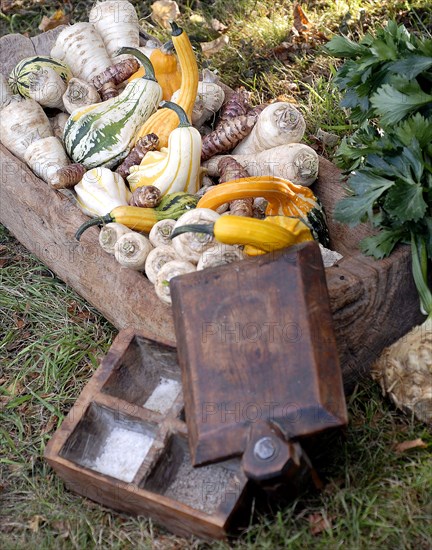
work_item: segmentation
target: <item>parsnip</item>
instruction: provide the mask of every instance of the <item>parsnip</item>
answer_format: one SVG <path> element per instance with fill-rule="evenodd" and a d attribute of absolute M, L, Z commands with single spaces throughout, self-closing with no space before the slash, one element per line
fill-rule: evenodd
<path fill-rule="evenodd" d="M 245 256 L 242 250 L 236 246 L 220 243 L 216 243 L 211 247 L 204 251 L 199 260 L 197 266 L 197 270 L 202 270 L 211 267 L 215 267 L 227 264 L 244 259 Z"/>
<path fill-rule="evenodd" d="M 67 113 L 60 113 L 55 116 L 48 119 L 51 125 L 54 136 L 58 138 L 63 143 L 63 138 L 64 128 L 69 117 Z"/>
<path fill-rule="evenodd" d="M 145 236 L 133 231 L 129 231 L 120 237 L 114 245 L 114 254 L 116 259 L 122 266 L 139 271 L 143 271 L 145 268 L 145 262 L 148 255 L 153 248 L 149 240 Z"/>
<path fill-rule="evenodd" d="M 76 109 L 89 105 L 100 102 L 101 98 L 96 89 L 92 84 L 82 79 L 74 77 L 69 82 L 63 96 L 63 100 L 64 106 L 68 113 L 72 113 Z"/>
<path fill-rule="evenodd" d="M 29 75 L 29 96 L 44 107 L 64 109 L 62 97 L 66 90 L 67 86 L 62 77 L 50 67 L 42 67 Z"/>
<path fill-rule="evenodd" d="M 53 132 L 48 118 L 40 105 L 34 99 L 26 99 L 24 100 L 14 100 L 8 105 L 1 110 L 0 125 L 0 141 L 6 147 L 18 158 L 23 161 L 27 148 L 34 142 L 44 138 L 53 136 Z"/>
<path fill-rule="evenodd" d="M 102 38 L 108 55 L 114 60 L 114 53 L 121 47 L 129 47 L 138 48 L 140 40 L 139 35 L 139 22 L 137 13 L 134 6 L 127 0 L 107 0 L 97 2 L 90 11 L 89 20 L 94 26 Z M 118 63 L 121 58 L 115 58 Z"/>
<path fill-rule="evenodd" d="M 171 279 L 177 276 L 191 272 L 196 271 L 196 266 L 187 261 L 173 260 L 172 261 L 165 263 L 157 274 L 155 285 L 155 290 L 158 297 L 164 302 L 168 304 L 172 304 L 169 284 Z"/>
<path fill-rule="evenodd" d="M 179 260 L 179 259 L 173 247 L 169 245 L 160 245 L 151 250 L 146 259 L 145 266 L 145 273 L 148 279 L 154 284 L 155 284 L 158 274 L 162 267 L 167 263 L 174 260 Z"/>
<path fill-rule="evenodd" d="M 27 149 L 23 158 L 27 164 L 38 177 L 50 184 L 57 182 L 56 177 L 57 172 L 62 168 L 67 166 L 71 163 L 68 158 L 61 142 L 58 138 L 51 136 L 33 142 Z"/>
<path fill-rule="evenodd" d="M 101 37 L 95 28 L 91 23 L 81 22 L 65 28 L 58 36 L 55 44 L 51 52 L 51 56 L 65 62 L 71 70 L 74 76 L 89 82 L 97 75 L 102 72 L 113 63 L 106 50 L 103 41 Z"/>
<path fill-rule="evenodd" d="M 215 241 L 213 236 L 205 233 L 198 233 L 188 232 L 175 237 L 172 241 L 172 244 L 179 257 L 196 264 L 199 260 L 202 253 L 208 248 L 212 247 Z M 187 212 L 180 217 L 175 224 L 174 229 L 184 225 L 213 223 L 220 217 L 218 213 L 208 208 L 196 208 Z"/>
<path fill-rule="evenodd" d="M 308 145 L 296 143 L 291 143 L 272 148 L 253 155 L 228 155 L 240 163 L 248 172 L 252 176 L 261 176 L 266 175 L 284 178 L 298 185 L 309 186 L 315 181 L 318 175 L 319 163 L 319 159 L 317 153 Z M 220 172 L 218 166 L 219 160 L 225 156 L 218 155 L 203 163 L 203 166 L 211 177 L 218 176 Z"/>
<path fill-rule="evenodd" d="M 304 135 L 306 124 L 302 114 L 290 103 L 284 102 L 277 102 L 267 106 L 259 116 L 256 124 L 249 135 L 238 144 L 233 151 L 233 154 L 254 154 L 283 144 L 300 142 Z"/>
<path fill-rule="evenodd" d="M 104 251 L 110 254 L 114 254 L 115 250 L 115 245 L 118 240 L 125 234 L 130 232 L 131 230 L 127 227 L 119 223 L 112 222 L 102 226 L 99 235 L 99 243 Z"/>
<path fill-rule="evenodd" d="M 156 223 L 152 228 L 149 234 L 149 239 L 154 247 L 159 247 L 163 245 L 171 246 L 172 242 L 170 236 L 174 227 L 176 223 L 176 220 L 170 219 L 164 219 Z"/>

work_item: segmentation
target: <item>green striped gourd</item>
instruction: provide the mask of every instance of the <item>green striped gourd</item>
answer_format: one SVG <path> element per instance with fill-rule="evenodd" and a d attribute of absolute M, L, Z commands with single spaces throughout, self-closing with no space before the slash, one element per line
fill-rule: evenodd
<path fill-rule="evenodd" d="M 143 65 L 145 69 L 145 75 L 129 83 L 119 96 L 107 100 L 101 103 L 94 104 L 79 108 L 72 112 L 66 124 L 64 132 L 64 143 L 69 156 L 77 163 L 83 164 L 88 169 L 100 166 L 111 168 L 117 165 L 129 152 L 133 144 L 134 137 L 141 126 L 157 109 L 162 97 L 162 91 L 160 86 L 155 80 L 153 68 L 149 59 L 137 49 L 124 47 L 117 51 L 117 55 L 126 54 L 135 55 Z"/>
<path fill-rule="evenodd" d="M 9 77 L 9 86 L 14 94 L 18 93 L 25 98 L 29 98 L 29 77 L 35 72 L 42 68 L 51 68 L 67 83 L 73 75 L 70 70 L 65 64 L 58 60 L 49 56 L 33 56 L 20 61 L 12 71 Z"/>

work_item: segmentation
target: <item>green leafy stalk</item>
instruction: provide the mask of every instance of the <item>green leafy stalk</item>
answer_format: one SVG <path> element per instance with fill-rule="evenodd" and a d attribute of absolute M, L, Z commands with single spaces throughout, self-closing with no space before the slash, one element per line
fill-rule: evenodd
<path fill-rule="evenodd" d="M 419 294 L 421 306 L 423 311 L 429 318 L 432 317 L 432 294 L 428 286 L 427 277 L 427 256 L 425 241 L 412 234 L 411 239 L 412 263 L 412 268 L 413 276 L 417 290 Z"/>

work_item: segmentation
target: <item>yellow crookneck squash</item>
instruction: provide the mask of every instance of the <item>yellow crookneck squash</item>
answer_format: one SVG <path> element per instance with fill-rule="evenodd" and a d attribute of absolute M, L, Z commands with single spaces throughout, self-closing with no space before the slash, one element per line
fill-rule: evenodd
<path fill-rule="evenodd" d="M 179 118 L 179 127 L 174 129 L 169 136 L 168 148 L 157 151 L 148 152 L 144 157 L 140 165 L 133 166 L 127 179 L 132 191 L 140 187 L 152 185 L 158 188 L 163 195 L 170 193 L 181 191 L 193 194 L 198 191 L 200 178 L 201 136 L 198 130 L 191 126 L 184 110 L 178 105 L 172 102 L 163 102 L 162 105 Z"/>
<path fill-rule="evenodd" d="M 172 21 L 172 41 L 178 57 L 181 73 L 181 81 L 179 98 L 175 101 L 186 113 L 187 117 L 191 120 L 192 112 L 197 95 L 199 76 L 197 61 L 187 34 Z M 162 108 L 152 115 L 142 126 L 135 137 L 135 143 L 139 138 L 151 133 L 155 133 L 159 139 L 159 148 L 166 147 L 168 143 L 168 138 L 170 134 L 178 125 L 178 118 L 175 112 L 169 109 Z"/>

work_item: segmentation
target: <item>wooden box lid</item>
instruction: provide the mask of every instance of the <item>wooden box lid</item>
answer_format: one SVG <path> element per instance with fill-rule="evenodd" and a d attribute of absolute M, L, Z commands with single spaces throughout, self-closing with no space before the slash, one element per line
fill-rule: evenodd
<path fill-rule="evenodd" d="M 271 440 L 278 446 L 282 440 L 289 441 L 346 424 L 347 416 L 340 368 L 322 260 L 318 245 L 311 242 L 249 260 L 185 275 L 171 280 L 175 330 L 178 344 L 178 357 L 182 372 L 186 415 L 193 465 L 200 465 L 247 453 L 259 442 Z"/>

